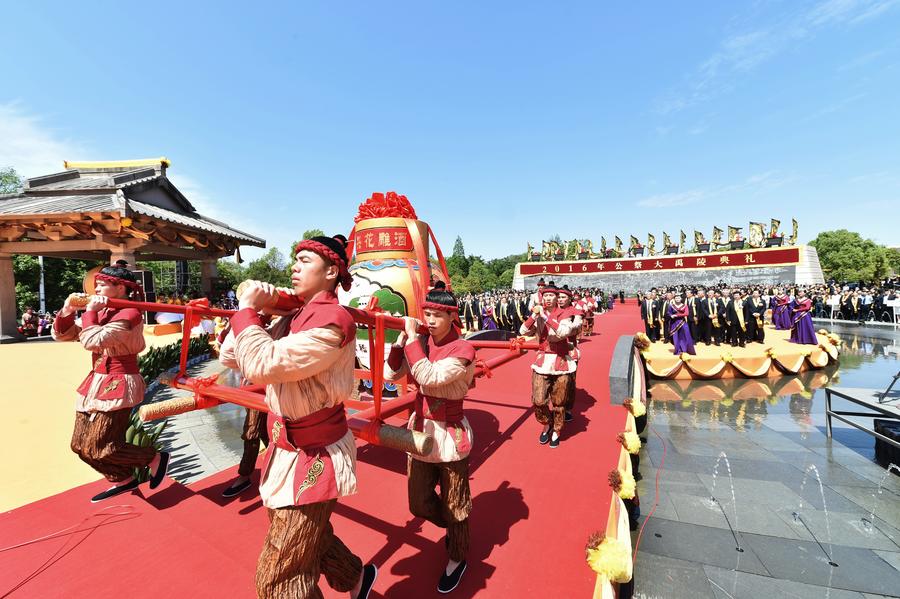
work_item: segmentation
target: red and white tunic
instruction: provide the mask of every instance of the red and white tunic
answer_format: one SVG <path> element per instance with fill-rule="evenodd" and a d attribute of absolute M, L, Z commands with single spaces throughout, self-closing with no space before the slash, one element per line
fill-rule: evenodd
<path fill-rule="evenodd" d="M 346 423 L 343 400 L 351 394 L 354 384 L 354 353 L 355 324 L 349 313 L 339 305 L 333 292 L 321 292 L 301 309 L 273 324 L 272 335 L 263 328 L 260 316 L 252 309 L 242 309 L 231 319 L 232 331 L 223 343 L 219 360 L 227 367 L 236 368 L 252 383 L 266 385 L 265 401 L 270 411 L 269 422 L 270 447 L 259 490 L 264 505 L 272 509 L 319 502 L 356 493 L 357 489 L 355 440 Z"/>
<path fill-rule="evenodd" d="M 137 356 L 145 347 L 142 315 L 137 309 L 106 309 L 84 312 L 80 326 L 75 323 L 75 314 L 54 319 L 51 336 L 58 341 L 80 341 L 83 347 L 92 352 L 92 370 L 78 387 L 75 409 L 79 412 L 106 412 L 133 407 L 143 401 L 146 387 L 138 367 Z"/>
<path fill-rule="evenodd" d="M 530 317 L 520 326 L 520 335 L 533 335 L 537 337 L 540 346 L 537 352 L 535 361 L 532 365 L 532 370 L 540 374 L 549 375 L 567 374 L 575 371 L 577 367 L 577 355 L 572 344 L 568 341 L 568 337 L 577 331 L 580 326 L 580 319 L 577 325 L 572 318 L 566 317 L 562 309 L 557 308 L 545 318 L 539 315 Z"/>
<path fill-rule="evenodd" d="M 434 447 L 428 456 L 411 456 L 415 459 L 432 463 L 441 463 L 457 461 L 468 457 L 473 443 L 473 431 L 463 412 L 463 401 L 473 381 L 475 372 L 475 349 L 470 343 L 460 338 L 456 329 L 452 329 L 439 344 L 429 335 L 425 346 L 420 340 L 402 347 L 393 346 L 385 364 L 385 379 L 396 380 L 409 372 L 418 386 L 415 410 L 408 421 L 408 428 L 426 433 L 434 438 Z"/>

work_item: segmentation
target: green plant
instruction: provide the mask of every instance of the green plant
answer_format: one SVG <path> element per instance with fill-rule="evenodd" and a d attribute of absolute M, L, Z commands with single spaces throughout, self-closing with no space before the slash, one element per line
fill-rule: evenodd
<path fill-rule="evenodd" d="M 139 372 L 146 382 L 152 381 L 165 371 L 179 364 L 182 346 L 183 342 L 179 341 L 168 345 L 151 349 L 139 357 Z M 211 347 L 209 335 L 206 334 L 191 338 L 188 348 L 188 357 L 189 359 L 211 352 Z"/>
<path fill-rule="evenodd" d="M 167 425 L 167 421 L 163 421 L 151 429 L 148 429 L 140 419 L 138 415 L 137 411 L 133 411 L 130 418 L 131 422 L 125 434 L 125 442 L 140 447 L 152 447 L 158 451 L 162 448 L 158 440 L 161 434 Z M 145 482 L 150 477 L 149 467 L 134 468 L 134 476 L 141 482 Z"/>

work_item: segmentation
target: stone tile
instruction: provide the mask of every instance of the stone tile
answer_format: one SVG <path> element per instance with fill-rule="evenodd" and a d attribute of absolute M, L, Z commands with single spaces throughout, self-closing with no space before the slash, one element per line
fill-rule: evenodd
<path fill-rule="evenodd" d="M 808 509 L 799 510 L 779 509 L 773 512 L 792 529 L 793 535 L 782 535 L 813 541 L 814 537 L 824 544 L 828 543 L 829 535 L 832 543 L 853 547 L 873 549 L 880 549 L 889 551 L 900 550 L 894 542 L 880 530 L 875 527 L 866 528 L 862 521 L 862 516 L 857 513 L 829 512 L 827 518 L 823 511 Z M 794 519 L 793 515 L 795 511 L 801 516 L 802 522 Z"/>
<path fill-rule="evenodd" d="M 735 478 L 733 482 L 738 505 L 763 505 L 777 508 L 785 505 L 800 506 L 802 502 L 802 498 L 781 482 Z M 715 485 L 715 495 L 724 503 L 731 500 L 731 492 L 728 477 L 720 472 Z M 697 474 L 711 495 L 713 492 L 713 479 L 711 475 Z"/>
<path fill-rule="evenodd" d="M 668 492 L 660 490 L 658 498 L 656 508 L 653 512 L 653 518 L 662 518 L 672 520 L 679 520 L 678 514 Z M 646 494 L 639 491 L 641 500 L 641 504 L 642 514 L 645 516 L 649 515 L 651 509 L 653 509 L 654 499 L 653 489 L 650 489 Z"/>
<path fill-rule="evenodd" d="M 709 497 L 700 497 L 673 493 L 669 494 L 679 521 L 729 530 L 729 522 L 737 531 L 791 538 L 804 538 L 792 530 L 791 526 L 781 519 L 772 517 L 772 510 L 770 506 L 738 503 L 737 518 L 729 497 L 718 497 L 722 504 L 721 508 L 710 501 Z M 723 514 L 723 509 L 728 518 L 728 522 Z"/>
<path fill-rule="evenodd" d="M 743 553 L 736 551 L 735 542 L 729 530 L 683 523 L 654 517 L 647 521 L 641 542 L 640 551 L 677 559 L 713 565 L 728 569 L 735 569 L 765 575 L 769 574 L 760 560 L 750 548 L 745 548 Z"/>
<path fill-rule="evenodd" d="M 675 559 L 639 551 L 634 568 L 635 585 L 634 594 L 635 599 L 711 599 L 715 598 L 702 566 L 693 562 Z"/>
<path fill-rule="evenodd" d="M 824 587 L 796 582 L 788 581 L 757 575 L 729 570 L 707 565 L 703 567 L 717 599 L 758 599 L 762 597 L 788 597 L 792 599 L 821 599 L 825 597 L 832 599 L 861 599 L 861 594 L 856 592 L 837 589 L 828 589 Z"/>
<path fill-rule="evenodd" d="M 875 516 L 896 528 L 900 528 L 900 496 L 885 488 L 879 495 L 876 488 L 865 488 L 837 485 L 833 487 L 836 492 L 858 505 L 860 509 L 867 513 L 871 512 L 874 506 Z"/>
<path fill-rule="evenodd" d="M 900 588 L 900 573 L 870 550 L 836 545 L 831 548 L 831 554 L 838 567 L 832 567 L 818 545 L 813 542 L 758 535 L 745 534 L 742 539 L 756 554 L 772 577 L 815 585 L 864 592 L 888 594 Z"/>
<path fill-rule="evenodd" d="M 896 570 L 900 571 L 900 550 L 896 550 L 890 551 L 886 551 L 876 550 L 873 552 L 890 565 Z M 900 592 L 900 589 L 897 590 Z"/>
<path fill-rule="evenodd" d="M 784 462 L 804 474 L 811 465 L 816 466 L 823 483 L 827 485 L 842 485 L 867 487 L 873 485 L 871 481 L 851 470 L 814 452 L 807 451 L 801 455 L 796 452 L 772 451 L 777 455 L 782 458 Z"/>

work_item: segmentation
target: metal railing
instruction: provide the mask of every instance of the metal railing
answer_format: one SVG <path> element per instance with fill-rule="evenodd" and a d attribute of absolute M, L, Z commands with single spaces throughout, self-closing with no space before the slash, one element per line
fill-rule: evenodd
<path fill-rule="evenodd" d="M 900 421 L 900 411 L 897 407 L 881 403 L 882 397 L 874 398 L 877 402 L 854 397 L 830 388 L 826 388 L 826 434 L 828 438 L 832 438 L 832 418 L 835 418 L 880 440 L 900 449 L 900 443 L 879 433 L 874 430 L 874 423 L 871 429 L 851 420 L 847 416 L 869 418 L 874 418 L 882 416 L 888 419 Z M 870 412 L 861 412 L 836 410 L 832 408 L 832 395 L 871 410 Z"/>

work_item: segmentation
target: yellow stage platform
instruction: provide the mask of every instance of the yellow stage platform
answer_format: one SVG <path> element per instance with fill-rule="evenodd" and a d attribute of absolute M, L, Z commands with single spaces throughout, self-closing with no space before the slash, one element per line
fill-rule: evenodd
<path fill-rule="evenodd" d="M 649 374 L 654 378 L 683 380 L 704 379 L 775 377 L 822 368 L 838 360 L 840 340 L 834 335 L 821 331 L 817 333 L 818 345 L 807 345 L 790 343 L 790 331 L 780 331 L 771 326 L 765 326 L 765 343 L 751 343 L 742 348 L 723 344 L 719 346 L 695 343 L 696 355 L 674 355 L 672 345 L 660 342 L 652 343 L 640 353 Z M 640 343 L 639 337 L 647 338 L 641 333 L 635 340 L 636 344 Z"/>
<path fill-rule="evenodd" d="M 61 343 L 48 340 L 34 340 L 26 342 L 0 346 L 0 375 L 3 381 L 3 391 L 0 395 L 0 407 L 6 419 L 0 439 L 0 454 L 6 458 L 0 462 L 0 513 L 100 478 L 98 474 L 68 449 L 74 421 L 75 389 L 90 370 L 90 354 L 77 343 Z M 145 335 L 148 348 L 171 344 L 181 339 L 180 333 L 165 336 Z"/>

